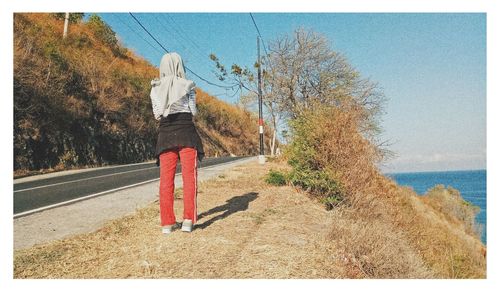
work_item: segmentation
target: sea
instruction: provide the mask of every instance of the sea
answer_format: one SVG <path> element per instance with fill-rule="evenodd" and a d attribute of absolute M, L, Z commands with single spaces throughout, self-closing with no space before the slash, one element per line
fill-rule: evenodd
<path fill-rule="evenodd" d="M 450 186 L 460 191 L 461 196 L 466 200 L 480 208 L 480 212 L 476 215 L 476 222 L 482 224 L 483 227 L 481 239 L 484 244 L 487 244 L 486 237 L 486 218 L 487 197 L 486 179 L 487 175 L 486 170 L 470 170 L 466 171 L 454 171 L 432 172 L 391 173 L 387 175 L 396 181 L 399 185 L 412 187 L 414 191 L 421 195 L 425 194 L 428 190 L 440 183 L 446 187 Z"/>

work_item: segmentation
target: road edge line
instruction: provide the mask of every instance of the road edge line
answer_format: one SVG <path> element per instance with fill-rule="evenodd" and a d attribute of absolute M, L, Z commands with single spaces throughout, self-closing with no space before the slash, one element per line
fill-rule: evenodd
<path fill-rule="evenodd" d="M 37 208 L 32 210 L 26 211 L 13 215 L 13 220 L 18 218 L 27 216 L 36 213 L 55 208 L 67 205 L 86 200 L 107 194 L 134 187 L 160 180 L 160 178 L 153 179 L 125 186 L 108 190 L 77 198 L 58 203 L 53 204 L 46 206 Z M 199 169 L 202 170 L 210 168 L 223 166 L 236 163 L 240 161 L 249 161 L 255 157 L 248 157 L 244 158 L 224 163 L 218 165 L 214 165 L 201 168 Z M 180 172 L 174 175 L 178 175 L 183 174 Z"/>

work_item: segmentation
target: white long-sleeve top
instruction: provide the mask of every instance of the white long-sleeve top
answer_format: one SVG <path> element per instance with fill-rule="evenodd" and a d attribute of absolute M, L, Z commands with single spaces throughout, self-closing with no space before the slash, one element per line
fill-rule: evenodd
<path fill-rule="evenodd" d="M 165 117 L 169 114 L 176 113 L 186 112 L 187 113 L 192 113 L 193 116 L 195 116 L 197 112 L 196 105 L 196 96 L 193 88 L 191 91 L 180 99 L 170 106 L 170 111 L 166 110 L 162 112 L 159 107 L 160 103 L 158 96 L 154 95 L 151 96 L 152 102 L 153 112 L 156 120 L 160 120 L 162 116 Z M 164 113 L 167 112 L 169 113 Z"/>

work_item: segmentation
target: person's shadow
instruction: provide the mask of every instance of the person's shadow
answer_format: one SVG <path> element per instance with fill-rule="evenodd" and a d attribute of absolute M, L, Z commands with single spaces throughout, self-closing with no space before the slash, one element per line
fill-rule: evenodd
<path fill-rule="evenodd" d="M 221 220 L 236 212 L 243 211 L 248 209 L 249 203 L 257 198 L 258 193 L 254 192 L 250 192 L 240 196 L 235 196 L 228 200 L 226 202 L 224 205 L 220 205 L 202 213 L 198 216 L 198 220 L 211 215 L 219 212 L 223 212 L 223 213 L 208 220 L 200 224 L 195 226 L 194 229 L 204 229 L 212 224 L 216 221 Z"/>

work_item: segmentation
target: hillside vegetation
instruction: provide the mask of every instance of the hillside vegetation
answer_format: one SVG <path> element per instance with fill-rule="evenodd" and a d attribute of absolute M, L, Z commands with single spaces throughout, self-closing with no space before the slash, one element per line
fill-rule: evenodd
<path fill-rule="evenodd" d="M 311 197 L 318 200 L 334 214 L 329 240 L 336 249 L 336 253 L 345 257 L 343 261 L 344 276 L 356 278 L 421 278 L 428 277 L 451 278 L 484 278 L 486 274 L 486 248 L 480 241 L 480 227 L 474 222 L 478 208 L 463 200 L 457 190 L 440 186 L 433 189 L 424 197 L 418 196 L 413 190 L 401 187 L 381 173 L 377 166 L 391 153 L 380 139 L 381 128 L 380 121 L 386 99 L 382 89 L 375 82 L 363 77 L 349 62 L 343 54 L 332 49 L 330 40 L 315 31 L 299 28 L 291 34 L 279 37 L 270 43 L 269 55 L 265 78 L 265 89 L 277 110 L 288 119 L 289 135 L 285 153 L 289 170 L 270 172 L 266 182 L 278 184 L 288 183 L 307 191 Z"/>
<path fill-rule="evenodd" d="M 149 93 L 151 79 L 158 75 L 158 70 L 142 58 L 120 45 L 114 32 L 98 16 L 92 16 L 85 22 L 76 20 L 71 24 L 67 38 L 62 39 L 63 21 L 50 14 L 16 14 L 14 16 L 14 174 L 20 176 L 43 170 L 57 170 L 76 167 L 139 162 L 153 159 L 156 140 L 157 123 L 152 114 Z M 195 121 L 205 146 L 206 156 L 241 155 L 255 154 L 258 144 L 255 117 L 247 111 L 219 100 L 197 88 L 199 115 Z"/>
<path fill-rule="evenodd" d="M 247 166 L 224 183 L 218 180 L 201 189 L 205 195 L 202 217 L 225 211 L 207 220 L 192 234 L 207 242 L 186 242 L 185 235 L 173 235 L 177 244 L 194 244 L 191 249 L 170 252 L 158 230 L 158 208 L 156 204 L 129 219 L 125 218 L 97 232 L 19 252 L 14 263 L 16 277 L 213 277 L 448 278 L 486 278 L 486 246 L 480 242 L 480 229 L 474 221 L 478 208 L 463 200 L 458 191 L 438 185 L 422 197 L 409 188 L 399 186 L 381 173 L 377 166 L 387 153 L 376 138 L 380 132 L 379 119 L 384 99 L 376 84 L 361 77 L 342 55 L 330 49 L 327 40 L 314 32 L 299 30 L 272 43 L 269 58 L 275 66 L 264 75 L 267 96 L 287 120 L 290 129 L 284 158 L 263 166 Z M 87 160 L 100 153 L 88 150 L 107 147 L 115 153 L 142 156 L 150 151 L 153 143 L 144 143 L 143 136 L 154 136 L 154 125 L 147 100 L 147 83 L 155 73 L 155 69 L 119 48 L 113 51 L 104 46 L 98 47 L 123 68 L 110 84 L 119 83 L 125 88 L 107 87 L 105 80 L 115 75 L 100 73 L 95 92 L 87 78 L 94 76 L 70 68 L 78 63 L 83 68 L 93 61 L 67 63 L 67 58 L 79 50 L 51 50 L 50 42 L 35 50 L 34 41 L 23 43 L 16 37 L 16 71 L 16 79 L 23 77 L 24 85 L 16 80 L 16 108 L 17 136 L 26 136 L 25 140 L 16 140 L 15 144 L 32 144 L 29 151 L 56 155 L 53 163 L 75 158 L 73 151 Z M 251 152 L 257 145 L 250 135 L 252 116 L 198 90 L 200 114 L 197 123 L 207 145 L 214 152 Z M 26 25 L 43 16 L 16 16 L 18 30 L 35 30 L 39 26 Z M 61 82 L 64 65 L 71 74 L 71 83 Z M 79 35 L 73 31 L 73 38 L 81 38 L 88 29 L 82 23 Z M 15 153 L 28 167 L 32 157 Z M 51 96 L 38 89 L 39 84 L 51 89 Z M 28 65 L 38 63 L 41 71 L 30 71 Z M 304 195 L 323 204 L 326 210 L 308 200 Z M 33 149 L 43 145 L 39 142 L 49 142 L 49 149 Z M 132 75 L 134 68 L 142 68 L 142 75 Z M 25 118 L 32 113 L 41 113 L 32 120 Z M 30 97 L 41 97 L 34 107 Z M 48 25 L 57 23 L 44 15 Z M 98 43 L 90 33 L 86 39 Z M 107 140 L 116 139 L 119 148 Z M 193 264 L 186 264 L 184 253 Z M 115 66 L 109 62 L 102 70 Z M 15 152 L 25 152 L 22 145 Z M 86 128 L 81 127 L 82 122 L 89 122 Z M 131 119 L 131 113 L 142 113 Z M 284 187 L 272 187 L 266 184 L 276 184 Z M 98 124 L 103 115 L 108 119 Z M 200 244 L 209 250 L 199 250 Z M 121 95 L 110 94 L 117 90 Z"/>
<path fill-rule="evenodd" d="M 322 106 L 304 112 L 292 122 L 292 142 L 286 152 L 290 170 L 274 171 L 267 176 L 269 181 L 280 176 L 293 185 L 302 187 L 332 211 L 336 219 L 331 225 L 330 240 L 346 258 L 344 264 L 345 276 L 356 278 L 486 278 L 486 248 L 480 241 L 481 228 L 475 222 L 475 217 L 479 209 L 464 200 L 456 189 L 440 185 L 432 189 L 424 196 L 419 196 L 411 189 L 399 186 L 380 172 L 376 166 L 381 154 L 374 144 L 365 138 L 359 130 L 361 116 L 360 109 L 340 104 L 335 107 Z"/>

